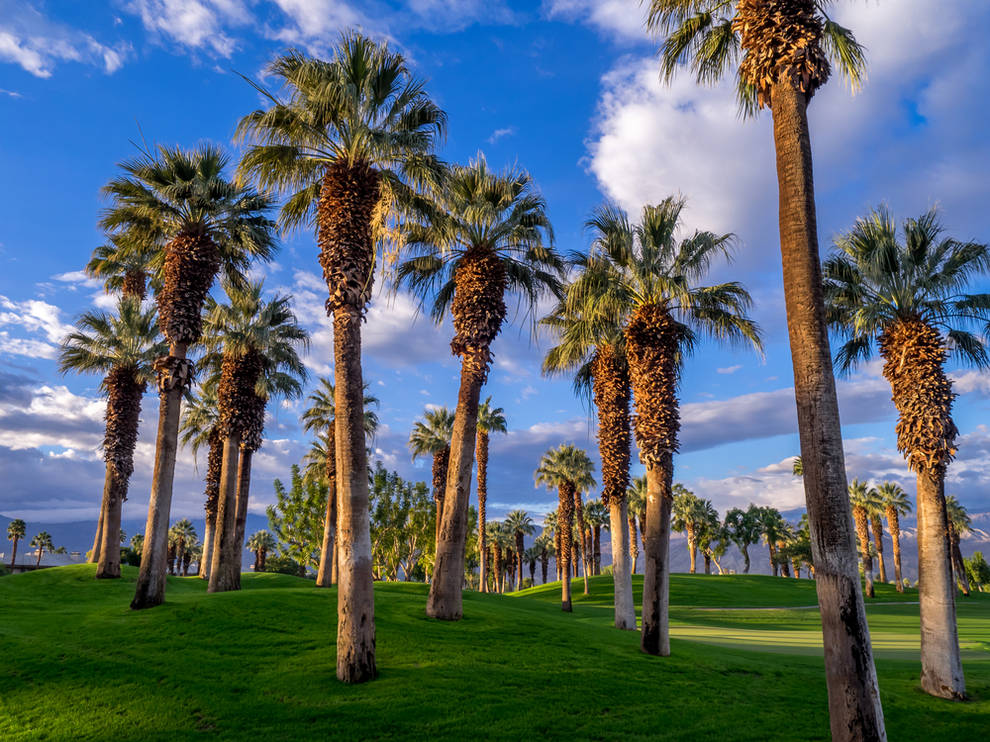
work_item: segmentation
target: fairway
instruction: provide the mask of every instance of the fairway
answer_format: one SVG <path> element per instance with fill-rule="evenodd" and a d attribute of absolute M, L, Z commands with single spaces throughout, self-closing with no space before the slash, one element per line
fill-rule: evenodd
<path fill-rule="evenodd" d="M 378 681 L 362 686 L 345 687 L 334 678 L 335 590 L 316 590 L 312 582 L 277 574 L 243 575 L 243 591 L 208 596 L 197 578 L 169 578 L 167 604 L 152 610 L 132 613 L 127 607 L 137 570 L 127 569 L 122 581 L 94 581 L 94 565 L 79 565 L 0 579 L 0 738 L 5 740 L 132 739 L 524 739 L 645 739 L 800 740 L 828 738 L 824 672 L 813 582 L 754 576 L 673 575 L 671 585 L 672 657 L 649 657 L 639 652 L 638 634 L 611 629 L 610 577 L 592 578 L 589 597 L 576 579 L 574 615 L 559 612 L 559 585 L 540 586 L 512 596 L 464 594 L 465 620 L 445 624 L 424 617 L 425 584 L 376 583 Z M 919 691 L 917 592 L 900 595 L 884 584 L 868 608 L 890 740 L 981 739 L 990 723 L 990 594 L 959 601 L 960 638 L 971 703 L 952 703 L 927 696 Z"/>

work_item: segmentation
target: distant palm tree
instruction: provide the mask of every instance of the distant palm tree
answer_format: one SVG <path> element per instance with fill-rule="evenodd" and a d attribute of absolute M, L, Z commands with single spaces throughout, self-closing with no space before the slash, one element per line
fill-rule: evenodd
<path fill-rule="evenodd" d="M 316 224 L 320 259 L 329 294 L 327 309 L 334 322 L 334 338 L 337 445 L 343 470 L 336 472 L 340 523 L 337 662 L 337 677 L 344 682 L 363 682 L 375 677 L 373 567 L 370 543 L 369 497 L 362 400 L 364 392 L 361 364 L 361 324 L 372 291 L 376 242 L 385 236 L 395 206 L 409 201 L 412 189 L 424 183 L 437 184 L 444 169 L 432 154 L 445 130 L 446 116 L 426 94 L 423 83 L 412 75 L 402 55 L 355 32 L 346 32 L 335 46 L 332 60 L 313 59 L 293 50 L 274 60 L 266 70 L 286 88 L 290 96 L 286 101 L 255 85 L 271 104 L 244 117 L 238 125 L 238 137 L 252 141 L 241 160 L 240 173 L 255 178 L 262 188 L 283 191 L 287 196 L 279 219 L 286 230 Z"/>
<path fill-rule="evenodd" d="M 59 367 L 63 373 L 69 371 L 103 374 L 102 388 L 107 396 L 103 450 L 106 467 L 99 531 L 100 543 L 94 547 L 94 557 L 97 562 L 96 578 L 120 578 L 120 523 L 123 503 L 126 499 L 138 432 L 142 398 L 149 380 L 153 378 L 155 360 L 166 351 L 155 317 L 155 309 L 143 310 L 138 299 L 120 299 L 116 314 L 88 312 L 77 321 L 77 329 L 66 337 L 60 350 Z"/>
<path fill-rule="evenodd" d="M 274 536 L 266 530 L 259 530 L 250 537 L 247 542 L 246 548 L 255 555 L 255 561 L 253 567 L 254 573 L 263 572 L 265 569 L 267 554 L 274 551 L 277 547 L 277 542 Z"/>
<path fill-rule="evenodd" d="M 156 251 L 154 243 L 145 239 L 138 231 L 130 233 L 124 232 L 109 235 L 107 244 L 96 248 L 85 270 L 88 276 L 103 281 L 107 293 L 119 292 L 123 298 L 142 301 L 147 297 L 148 281 L 150 276 L 156 292 L 161 289 L 161 254 Z"/>
<path fill-rule="evenodd" d="M 543 527 L 543 534 L 551 533 L 553 538 L 553 552 L 555 559 L 555 567 L 556 579 L 560 580 L 562 576 L 561 539 L 560 530 L 557 526 L 557 511 L 551 511 L 544 514 Z"/>
<path fill-rule="evenodd" d="M 269 260 L 275 250 L 274 224 L 266 217 L 272 201 L 249 188 L 238 186 L 224 177 L 228 157 L 215 146 L 206 145 L 192 151 L 163 147 L 120 165 L 124 173 L 110 181 L 103 190 L 111 202 L 100 224 L 114 234 L 140 235 L 137 246 L 153 245 L 155 261 L 162 261 L 162 289 L 156 293 L 159 322 L 169 346 L 168 354 L 154 362 L 160 399 L 158 435 L 145 544 L 132 609 L 157 606 L 164 601 L 167 541 L 181 401 L 193 380 L 194 367 L 186 352 L 200 340 L 203 304 L 219 270 L 230 280 L 239 280 L 252 258 Z"/>
<path fill-rule="evenodd" d="M 197 540 L 197 535 L 193 524 L 187 519 L 181 519 L 170 528 L 169 535 L 175 546 L 175 559 L 180 569 L 185 561 L 187 551 L 193 547 Z"/>
<path fill-rule="evenodd" d="M 980 368 L 990 367 L 990 357 L 982 342 L 990 316 L 990 293 L 965 293 L 972 280 L 990 269 L 990 246 L 973 242 L 963 243 L 946 237 L 935 209 L 917 218 L 904 220 L 900 236 L 892 215 L 883 207 L 858 220 L 852 231 L 836 240 L 837 253 L 824 263 L 828 320 L 845 341 L 836 356 L 841 369 L 846 370 L 868 359 L 878 347 L 899 415 L 897 426 L 898 447 L 917 476 L 920 605 L 923 625 L 939 628 L 922 632 L 922 689 L 933 695 L 951 698 L 965 697 L 965 682 L 958 647 L 951 551 L 945 536 L 948 529 L 944 500 L 944 475 L 955 453 L 956 428 L 950 412 L 955 395 L 944 368 L 950 354 L 958 360 Z"/>
<path fill-rule="evenodd" d="M 14 519 L 8 524 L 7 535 L 8 539 L 12 542 L 12 555 L 10 565 L 12 570 L 15 564 L 18 544 L 21 539 L 25 537 L 26 533 L 26 523 L 21 519 Z"/>
<path fill-rule="evenodd" d="M 877 494 L 887 520 L 889 530 L 891 534 L 896 586 L 898 592 L 904 592 L 904 586 L 902 577 L 899 517 L 911 512 L 912 507 L 909 497 L 898 484 L 891 482 L 884 482 L 876 488 Z"/>
<path fill-rule="evenodd" d="M 960 538 L 971 530 L 972 523 L 971 518 L 965 508 L 958 501 L 956 497 L 950 495 L 946 497 L 946 504 L 949 528 L 948 537 L 951 545 L 952 557 L 956 580 L 960 586 L 964 595 L 968 597 L 970 592 L 969 583 L 960 547 Z"/>
<path fill-rule="evenodd" d="M 517 509 L 508 513 L 505 522 L 505 528 L 514 537 L 516 554 L 519 555 L 517 575 L 517 589 L 522 589 L 523 583 L 523 557 L 526 551 L 524 543 L 525 536 L 534 534 L 535 528 L 532 519 L 525 511 Z"/>
<path fill-rule="evenodd" d="M 687 547 L 689 552 L 690 562 L 689 572 L 692 574 L 696 573 L 696 558 L 698 543 L 698 536 L 703 523 L 704 512 L 703 501 L 680 484 L 675 484 L 672 489 L 673 496 L 672 517 L 671 529 L 685 532 L 687 539 Z"/>
<path fill-rule="evenodd" d="M 487 592 L 487 544 L 485 524 L 486 520 L 487 488 L 487 471 L 489 456 L 489 439 L 491 433 L 507 433 L 507 423 L 503 408 L 492 406 L 492 397 L 488 396 L 479 407 L 477 425 L 477 441 L 476 445 L 478 512 L 479 525 L 480 587 L 482 592 Z"/>
<path fill-rule="evenodd" d="M 760 532 L 768 548 L 771 569 L 773 576 L 777 576 L 779 571 L 779 561 L 777 557 L 777 545 L 787 533 L 787 525 L 779 511 L 772 507 L 763 507 L 759 509 L 760 519 Z"/>
<path fill-rule="evenodd" d="M 715 259 L 727 258 L 734 241 L 734 235 L 699 231 L 680 239 L 679 224 L 685 200 L 670 196 L 657 205 L 644 205 L 639 223 L 632 224 L 624 211 L 610 205 L 598 208 L 586 224 L 595 236 L 591 251 L 578 262 L 584 268 L 567 295 L 568 311 L 585 314 L 591 322 L 621 318 L 635 406 L 634 428 L 649 487 L 644 541 L 646 576 L 644 583 L 642 647 L 647 653 L 669 655 L 668 607 L 670 511 L 672 504 L 673 455 L 678 448 L 679 410 L 677 395 L 681 365 L 701 334 L 723 341 L 745 341 L 760 348 L 759 329 L 746 313 L 751 302 L 748 292 L 737 282 L 700 286 Z"/>
<path fill-rule="evenodd" d="M 205 529 L 202 550 L 204 557 L 199 560 L 199 576 L 203 579 L 208 579 L 219 500 L 222 472 L 224 440 L 218 423 L 219 417 L 216 384 L 202 384 L 198 396 L 190 394 L 187 399 L 180 428 L 181 442 L 191 447 L 194 457 L 203 445 L 207 446 L 207 464 L 205 478 Z"/>
<path fill-rule="evenodd" d="M 456 408 L 444 509 L 427 608 L 429 616 L 454 621 L 461 617 L 467 513 L 481 390 L 487 379 L 491 361 L 491 345 L 501 330 L 508 312 L 506 300 L 513 293 L 524 311 L 533 310 L 543 296 L 560 294 L 564 263 L 552 248 L 553 236 L 544 201 L 529 174 L 517 169 L 494 172 L 480 153 L 475 160 L 452 168 L 443 189 L 407 228 L 403 238 L 411 256 L 398 265 L 397 278 L 429 305 L 431 315 L 439 322 L 450 311 L 455 333 L 451 346 L 452 353 L 461 358 L 461 379 Z"/>
<path fill-rule="evenodd" d="M 880 581 L 887 584 L 887 577 L 883 539 L 883 524 L 882 520 L 884 513 L 884 508 L 876 488 L 872 488 L 874 497 L 871 509 L 869 515 L 874 547 L 877 553 Z"/>
<path fill-rule="evenodd" d="M 548 530 L 545 522 L 543 531 L 534 543 L 534 548 L 541 565 L 541 570 L 542 584 L 546 584 L 548 580 L 548 569 L 549 559 L 555 554 L 554 547 L 554 540 Z"/>
<path fill-rule="evenodd" d="M 873 565 L 870 540 L 870 516 L 880 505 L 879 497 L 875 489 L 855 478 L 849 485 L 849 496 L 858 538 L 861 559 L 866 582 L 866 595 L 871 598 L 875 596 L 873 581 Z"/>
<path fill-rule="evenodd" d="M 209 299 L 204 341 L 208 352 L 203 364 L 216 376 L 219 430 L 223 438 L 222 469 L 208 591 L 217 592 L 239 589 L 241 560 L 249 494 L 252 456 L 262 445 L 267 401 L 273 397 L 291 399 L 301 396 L 306 372 L 299 353 L 308 347 L 308 335 L 294 315 L 289 297 L 280 294 L 265 300 L 262 282 L 241 285 L 225 282 L 224 287 L 229 303 L 221 304 Z"/>
<path fill-rule="evenodd" d="M 850 31 L 828 17 L 828 0 L 650 0 L 646 27 L 662 39 L 660 54 L 661 75 L 669 82 L 677 72 L 689 70 L 700 84 L 712 84 L 735 70 L 740 111 L 753 116 L 764 106 L 771 109 L 778 180 L 778 207 L 786 312 L 790 332 L 793 366 L 803 371 L 794 379 L 798 421 L 804 464 L 810 471 L 805 491 L 815 533 L 831 532 L 831 539 L 816 541 L 816 548 L 830 549 L 828 556 L 821 555 L 818 573 L 826 645 L 836 649 L 826 659 L 833 737 L 885 738 L 884 725 L 864 605 L 858 589 L 838 407 L 822 297 L 811 144 L 807 108 L 814 94 L 828 80 L 833 63 L 855 89 L 865 77 L 865 53 Z M 832 578 L 833 567 L 846 570 Z M 844 591 L 830 588 L 834 584 L 846 585 Z"/>
<path fill-rule="evenodd" d="M 646 493 L 647 489 L 647 482 L 645 474 L 632 480 L 627 491 L 628 515 L 628 521 L 630 537 L 630 547 L 631 573 L 635 573 L 639 549 L 637 537 L 637 520 L 640 525 L 640 533 L 645 534 Z"/>
<path fill-rule="evenodd" d="M 575 498 L 580 498 L 580 493 L 596 485 L 593 476 L 593 464 L 586 452 L 570 444 L 562 444 L 557 448 L 551 449 L 545 453 L 535 473 L 536 486 L 543 484 L 549 489 L 557 488 L 559 502 L 557 511 L 556 526 L 560 533 L 560 544 L 556 551 L 561 562 L 562 590 L 562 611 L 572 612 L 571 590 L 570 586 L 571 558 L 573 542 L 572 531 Z"/>
<path fill-rule="evenodd" d="M 442 521 L 452 439 L 455 416 L 444 406 L 431 408 L 424 412 L 422 421 L 415 422 L 408 443 L 413 455 L 413 461 L 420 456 L 432 455 L 432 481 L 434 501 L 436 506 L 435 541 L 439 545 L 440 531 Z"/>
<path fill-rule="evenodd" d="M 138 533 L 131 537 L 130 543 L 133 551 L 137 554 L 141 554 L 143 552 L 144 534 Z"/>
<path fill-rule="evenodd" d="M 592 500 L 585 502 L 585 520 L 592 534 L 592 574 L 601 575 L 601 534 L 602 528 L 609 528 L 609 512 L 602 500 Z M 625 527 L 625 521 L 621 524 Z"/>
<path fill-rule="evenodd" d="M 40 566 L 40 562 L 43 554 L 46 549 L 51 553 L 54 548 L 51 536 L 47 531 L 43 531 L 35 535 L 29 544 L 37 550 L 36 568 Z"/>
<path fill-rule="evenodd" d="M 729 537 L 740 550 L 744 558 L 744 574 L 748 574 L 751 566 L 750 556 L 748 550 L 749 546 L 758 543 L 759 539 L 762 534 L 761 509 L 755 505 L 751 503 L 745 512 L 739 508 L 732 508 L 726 514 L 724 523 Z"/>
<path fill-rule="evenodd" d="M 328 495 L 320 560 L 316 580 L 317 587 L 329 587 L 337 583 L 338 558 L 335 546 L 337 522 L 335 406 L 335 389 L 331 378 L 321 377 L 317 389 L 308 396 L 309 405 L 302 415 L 305 430 L 318 436 L 307 456 L 307 477 L 317 481 L 324 481 L 328 487 Z M 378 398 L 368 394 L 366 384 L 363 399 L 365 434 L 367 439 L 373 439 L 379 423 L 377 413 L 370 408 L 379 406 Z"/>
<path fill-rule="evenodd" d="M 510 542 L 510 537 L 502 521 L 489 521 L 486 525 L 487 540 L 491 545 L 493 554 L 494 570 L 493 575 L 494 591 L 501 594 L 504 590 L 504 564 L 503 560 L 504 550 Z"/>

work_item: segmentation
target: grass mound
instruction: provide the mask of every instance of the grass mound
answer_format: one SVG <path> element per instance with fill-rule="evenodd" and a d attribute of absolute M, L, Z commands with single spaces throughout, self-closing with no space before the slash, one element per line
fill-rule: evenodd
<path fill-rule="evenodd" d="M 243 575 L 243 591 L 207 596 L 202 580 L 169 577 L 167 604 L 141 613 L 127 609 L 137 571 L 128 568 L 120 581 L 96 581 L 90 564 L 0 578 L 0 739 L 235 739 L 544 738 L 699 739 L 716 735 L 725 740 L 828 739 L 820 631 L 813 583 L 756 576 L 672 576 L 672 657 L 659 659 L 638 652 L 638 634 L 611 629 L 611 580 L 607 577 L 592 578 L 588 597 L 576 579 L 574 615 L 559 612 L 559 585 L 541 586 L 510 596 L 465 594 L 465 620 L 446 624 L 425 618 L 426 585 L 382 584 L 375 586 L 379 680 L 360 687 L 343 686 L 334 679 L 335 590 L 319 590 L 309 581 L 282 575 Z M 990 723 L 990 594 L 959 601 L 960 631 L 971 702 L 959 705 L 931 698 L 918 691 L 916 592 L 902 596 L 882 585 L 868 607 L 890 739 L 981 739 Z"/>

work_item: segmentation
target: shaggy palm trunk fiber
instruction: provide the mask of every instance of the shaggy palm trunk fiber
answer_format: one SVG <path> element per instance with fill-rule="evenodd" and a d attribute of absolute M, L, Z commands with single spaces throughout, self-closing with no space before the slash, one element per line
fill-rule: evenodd
<path fill-rule="evenodd" d="M 452 354 L 461 357 L 461 378 L 452 436 L 443 514 L 434 572 L 432 577 L 426 611 L 430 617 L 445 620 L 459 620 L 462 615 L 462 587 L 464 580 L 468 505 L 477 431 L 477 420 L 481 388 L 485 383 L 491 361 L 490 345 L 500 331 L 506 312 L 504 297 L 507 280 L 504 267 L 498 255 L 487 246 L 468 250 L 461 259 L 454 276 L 454 295 L 451 306 L 455 335 L 451 342 Z"/>
<path fill-rule="evenodd" d="M 887 578 L 883 540 L 883 528 L 881 516 L 878 514 L 871 514 L 870 523 L 875 548 L 877 552 L 879 573 L 881 582 L 886 584 Z"/>
<path fill-rule="evenodd" d="M 824 307 L 816 218 L 811 146 L 806 107 L 815 90 L 827 80 L 831 70 L 821 45 L 824 21 L 814 0 L 737 0 L 733 29 L 739 34 L 743 56 L 739 77 L 754 88 L 757 106 L 771 108 L 778 184 L 780 241 L 787 322 L 794 373 L 794 384 L 812 552 L 823 632 L 831 731 L 833 740 L 886 740 L 886 735 L 859 576 L 846 478 L 839 416 Z"/>
<path fill-rule="evenodd" d="M 904 589 L 902 574 L 902 570 L 900 540 L 899 516 L 897 510 L 892 507 L 888 507 L 885 512 L 891 536 L 896 586 L 897 591 L 903 593 Z"/>
<path fill-rule="evenodd" d="M 328 485 L 328 493 L 320 560 L 317 573 L 316 582 L 317 587 L 329 587 L 333 585 L 335 576 L 333 570 L 335 547 L 335 533 L 337 514 L 336 489 L 336 465 L 335 456 L 336 440 L 333 421 L 327 433 L 326 442 L 327 459 L 326 466 L 326 478 Z"/>
<path fill-rule="evenodd" d="M 630 571 L 633 575 L 636 573 L 639 550 L 637 535 L 636 517 L 628 517 L 628 523 L 630 566 Z M 627 508 L 628 511 L 628 503 Z"/>
<path fill-rule="evenodd" d="M 629 484 L 629 471 L 631 444 L 631 432 L 629 412 L 630 396 L 630 385 L 627 365 L 610 344 L 598 347 L 592 361 L 592 389 L 599 420 L 598 433 L 599 452 L 602 463 L 602 501 L 609 509 L 614 598 L 614 622 L 617 629 L 636 630 L 636 620 L 631 578 L 636 556 L 630 557 L 630 539 L 626 524 L 628 519 L 626 494 Z M 633 525 L 633 544 L 636 538 Z"/>
<path fill-rule="evenodd" d="M 867 597 L 873 598 L 875 594 L 873 582 L 873 566 L 870 548 L 870 541 L 869 520 L 865 509 L 855 505 L 852 509 L 859 545 L 859 551 L 865 579 Z"/>
<path fill-rule="evenodd" d="M 108 394 L 104 448 L 104 456 L 106 463 L 106 480 L 104 497 L 105 509 L 101 543 L 96 574 L 97 578 L 120 578 L 120 524 L 123 503 L 126 499 L 129 479 L 133 471 L 133 456 L 138 434 L 141 400 L 147 385 L 135 379 L 136 368 L 128 367 L 116 367 L 110 371 L 103 384 Z"/>
<path fill-rule="evenodd" d="M 562 610 L 566 612 L 572 612 L 571 587 L 571 564 L 573 511 L 576 488 L 569 482 L 563 482 L 558 487 L 557 529 L 560 541 L 557 548 L 558 560 L 560 567 L 560 577 L 562 585 Z"/>
<path fill-rule="evenodd" d="M 432 480 L 435 509 L 435 547 L 439 542 L 440 530 L 442 521 L 444 501 L 450 457 L 450 445 L 433 454 L 432 467 Z"/>
<path fill-rule="evenodd" d="M 632 316 L 624 330 L 635 409 L 634 428 L 642 459 L 647 468 L 647 488 L 644 539 L 644 581 L 641 646 L 644 652 L 664 656 L 669 655 L 669 546 L 672 499 L 673 455 L 678 448 L 679 410 L 676 392 L 678 381 L 677 355 L 682 336 L 681 328 L 663 305 L 648 304 L 640 306 Z"/>
<path fill-rule="evenodd" d="M 517 531 L 515 535 L 516 550 L 517 556 L 517 590 L 523 590 L 523 575 L 524 561 L 523 557 L 525 549 L 524 548 L 524 534 Z"/>
<path fill-rule="evenodd" d="M 205 527 L 202 552 L 200 560 L 199 576 L 203 579 L 208 579 L 211 566 L 221 482 L 223 461 L 223 439 L 218 425 L 210 431 L 205 493 Z"/>
<path fill-rule="evenodd" d="M 922 689 L 933 695 L 955 699 L 966 698 L 965 684 L 959 651 L 955 609 L 955 590 L 952 578 L 951 549 L 944 491 L 945 472 L 955 453 L 955 439 L 958 432 L 950 414 L 954 395 L 944 369 L 947 353 L 944 342 L 937 331 L 918 317 L 897 321 L 880 338 L 880 351 L 885 362 L 882 373 L 891 385 L 893 401 L 899 412 L 897 427 L 898 447 L 917 476 L 917 502 L 921 631 Z"/>
<path fill-rule="evenodd" d="M 376 677 L 373 572 L 370 531 L 368 470 L 364 424 L 364 388 L 361 361 L 361 322 L 372 289 L 374 256 L 373 225 L 380 198 L 380 174 L 366 163 L 341 161 L 327 168 L 321 188 L 317 216 L 321 267 L 329 293 L 327 312 L 332 316 L 334 335 L 335 417 L 338 520 L 337 529 L 338 593 L 337 652 L 337 678 L 346 683 L 366 682 Z"/>
<path fill-rule="evenodd" d="M 477 467 L 478 528 L 479 560 L 479 583 L 481 592 L 487 592 L 487 574 L 488 570 L 487 555 L 486 513 L 487 493 L 487 474 L 489 439 L 489 434 L 480 428 L 477 433 L 476 451 Z M 544 565 L 544 582 L 546 582 L 546 569 Z"/>
<path fill-rule="evenodd" d="M 160 399 L 155 459 L 141 564 L 131 609 L 142 609 L 159 605 L 164 601 L 167 563 L 167 543 L 181 403 L 182 397 L 193 381 L 194 366 L 186 357 L 187 348 L 199 340 L 202 323 L 201 315 L 203 304 L 220 266 L 220 252 L 202 224 L 193 224 L 184 228 L 166 245 L 161 289 L 156 297 L 160 325 L 169 345 L 169 355 L 158 359 L 154 365 Z"/>
<path fill-rule="evenodd" d="M 548 580 L 548 574 L 549 556 L 546 550 L 542 551 L 540 556 L 541 570 L 541 574 L 542 584 L 546 584 Z"/>
<path fill-rule="evenodd" d="M 579 531 L 580 537 L 579 543 L 581 564 L 583 573 L 584 591 L 585 595 L 589 594 L 589 552 L 587 534 L 583 512 L 583 507 L 580 492 L 575 491 L 575 510 L 577 526 Z"/>
<path fill-rule="evenodd" d="M 563 560 L 562 543 L 559 527 L 556 527 L 554 533 L 554 547 L 556 579 L 561 580 Z"/>

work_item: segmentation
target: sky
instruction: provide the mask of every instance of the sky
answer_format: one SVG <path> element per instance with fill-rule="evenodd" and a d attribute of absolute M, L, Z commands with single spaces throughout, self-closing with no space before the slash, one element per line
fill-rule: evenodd
<path fill-rule="evenodd" d="M 117 173 L 116 163 L 137 155 L 137 145 L 219 143 L 238 156 L 231 137 L 238 119 L 262 103 L 239 73 L 266 85 L 265 64 L 289 46 L 325 56 L 343 28 L 356 27 L 399 48 L 450 120 L 442 158 L 461 163 L 483 151 L 491 165 L 527 168 L 546 198 L 560 251 L 585 250 L 589 239 L 582 226 L 590 211 L 608 199 L 632 213 L 673 193 L 686 197 L 685 228 L 735 233 L 739 246 L 732 263 L 716 267 L 712 280 L 740 280 L 750 289 L 766 340 L 765 354 L 703 343 L 685 364 L 680 394 L 683 424 L 675 477 L 721 510 L 754 502 L 787 510 L 803 505 L 802 485 L 790 472 L 798 447 L 778 248 L 776 188 L 769 114 L 743 121 L 738 115 L 730 82 L 703 89 L 686 73 L 663 85 L 639 0 L 131 0 L 0 0 L 0 395 L 0 515 L 52 522 L 96 519 L 102 485 L 103 400 L 97 377 L 59 374 L 56 359 L 59 343 L 80 313 L 114 303 L 81 269 L 100 243 L 101 186 Z M 948 234 L 960 239 L 990 240 L 990 148 L 984 130 L 990 107 L 990 4 L 951 0 L 850 1 L 834 3 L 834 14 L 867 48 L 869 79 L 856 95 L 837 76 L 813 98 L 810 108 L 821 251 L 872 207 L 885 202 L 900 220 L 939 206 Z M 513 313 L 494 347 L 495 364 L 485 391 L 506 411 L 510 432 L 491 441 L 489 517 L 521 506 L 537 518 L 556 506 L 556 494 L 533 487 L 533 472 L 544 451 L 566 441 L 587 448 L 597 462 L 593 420 L 566 377 L 545 379 L 539 365 L 552 340 L 532 328 L 532 316 Z M 455 405 L 459 366 L 449 352 L 451 326 L 434 326 L 412 298 L 379 276 L 364 331 L 364 375 L 381 404 L 374 456 L 409 478 L 429 480 L 429 461 L 412 462 L 406 443 L 411 425 L 428 405 Z M 838 381 L 848 476 L 914 486 L 893 438 L 896 413 L 875 361 Z M 975 513 L 990 511 L 990 374 L 951 366 L 956 392 L 955 418 L 961 433 L 947 488 Z M 311 332 L 309 388 L 331 368 L 331 341 L 313 235 L 305 230 L 285 237 L 275 261 L 254 271 L 269 291 L 291 295 L 299 319 Z M 303 400 L 271 405 L 264 446 L 254 459 L 252 513 L 273 501 L 271 482 L 300 460 L 310 443 L 298 424 Z M 158 403 L 151 394 L 144 401 L 136 464 L 124 518 L 146 514 Z M 172 517 L 202 517 L 204 461 L 183 450 L 177 468 Z"/>

